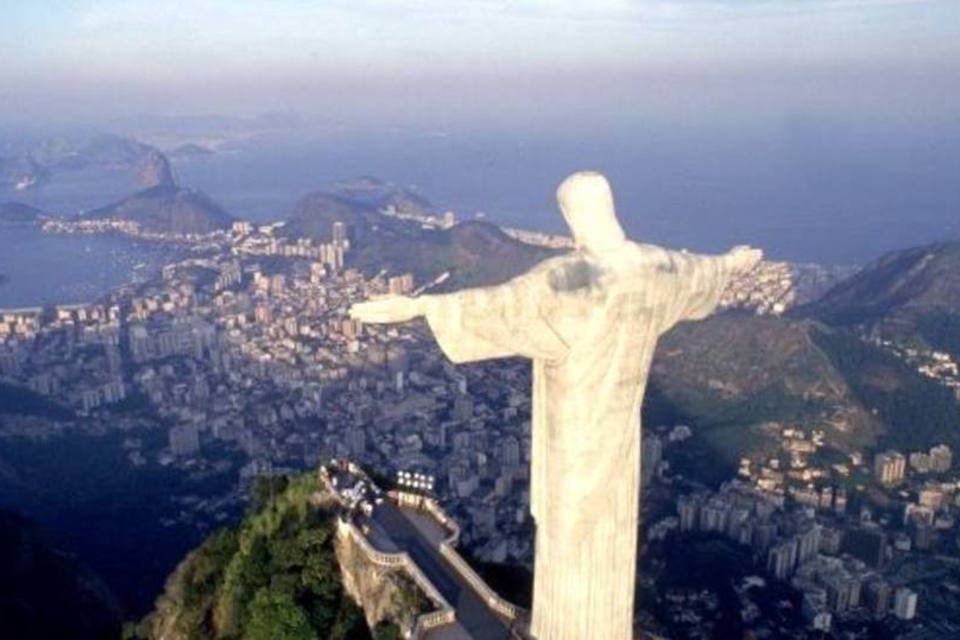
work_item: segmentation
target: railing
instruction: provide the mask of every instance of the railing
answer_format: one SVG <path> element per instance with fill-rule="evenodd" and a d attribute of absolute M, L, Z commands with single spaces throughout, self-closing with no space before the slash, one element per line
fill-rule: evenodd
<path fill-rule="evenodd" d="M 407 572 L 417 585 L 438 608 L 434 611 L 418 616 L 409 636 L 414 639 L 421 638 L 428 630 L 455 622 L 456 612 L 406 552 L 390 553 L 377 550 L 355 524 L 342 516 L 338 521 L 338 533 L 356 543 L 364 555 L 374 564 L 392 568 L 400 568 Z M 454 549 L 460 535 L 460 527 L 433 498 L 424 498 L 420 503 L 420 507 L 436 520 L 450 534 L 438 544 L 440 553 L 480 596 L 488 607 L 511 622 L 517 623 L 524 611 L 500 597 Z M 327 469 L 322 467 L 319 474 L 321 482 L 336 499 L 341 500 Z M 363 474 L 358 468 L 350 468 L 350 473 Z"/>
<path fill-rule="evenodd" d="M 440 546 L 440 552 L 482 597 L 490 608 L 512 621 L 517 618 L 521 611 L 519 608 L 503 599 L 485 583 L 485 582 L 461 556 L 447 543 L 443 542 Z"/>
<path fill-rule="evenodd" d="M 455 545 L 459 538 L 460 529 L 455 520 L 450 517 L 434 499 L 426 498 L 422 502 L 423 509 L 436 519 L 438 523 L 450 532 L 447 538 L 440 543 L 439 548 L 441 553 L 480 595 L 492 610 L 512 621 L 517 619 L 522 610 L 502 598 L 494 591 L 488 585 L 459 554 L 455 549 Z"/>
<path fill-rule="evenodd" d="M 412 638 L 419 638 L 421 634 L 433 628 L 454 622 L 456 618 L 455 611 L 433 584 L 413 561 L 406 552 L 390 553 L 379 551 L 372 546 L 363 534 L 355 525 L 340 518 L 338 522 L 338 531 L 340 535 L 348 537 L 355 542 L 368 560 L 375 564 L 392 568 L 399 568 L 407 572 L 415 583 L 438 608 L 437 610 L 418 617 L 411 635 Z"/>
<path fill-rule="evenodd" d="M 420 615 L 416 620 L 416 622 L 410 634 L 411 640 L 419 640 L 429 630 L 455 623 L 456 619 L 454 609 L 435 611 Z"/>
<path fill-rule="evenodd" d="M 424 509 L 431 515 L 445 528 L 451 533 L 443 541 L 452 546 L 456 544 L 459 539 L 461 530 L 456 521 L 447 514 L 433 498 L 428 498 L 423 501 Z"/>

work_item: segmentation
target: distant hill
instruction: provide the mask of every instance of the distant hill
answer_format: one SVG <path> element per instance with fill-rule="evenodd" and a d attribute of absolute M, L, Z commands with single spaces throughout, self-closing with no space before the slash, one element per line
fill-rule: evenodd
<path fill-rule="evenodd" d="M 199 191 L 178 186 L 167 158 L 157 150 L 151 150 L 145 158 L 139 177 L 142 182 L 151 186 L 119 201 L 87 213 L 82 216 L 91 219 L 106 218 L 132 221 L 139 223 L 142 229 L 153 232 L 183 234 L 201 234 L 227 228 L 233 223 L 234 218 L 207 195 Z"/>
<path fill-rule="evenodd" d="M 43 211 L 29 205 L 17 202 L 5 202 L 0 204 L 0 223 L 14 223 L 18 224 L 33 223 L 37 221 L 39 217 L 44 215 Z"/>
<path fill-rule="evenodd" d="M 174 185 L 159 185 L 141 191 L 108 206 L 86 213 L 84 218 L 109 218 L 133 221 L 139 223 L 142 229 L 154 232 L 185 234 L 195 233 L 200 234 L 227 228 L 232 224 L 234 218 L 208 196 L 196 190 L 181 188 Z"/>
<path fill-rule="evenodd" d="M 0 510 L 0 623 L 0 638 L 29 638 L 39 640 L 54 640 L 64 638 L 91 640 L 121 637 L 121 611 L 116 598 L 96 575 L 69 557 L 51 548 L 34 525 L 12 512 Z"/>
<path fill-rule="evenodd" d="M 411 188 L 403 187 L 368 176 L 363 176 L 352 180 L 339 182 L 332 186 L 330 191 L 343 198 L 352 202 L 362 204 L 378 210 L 382 210 L 392 207 L 398 212 L 404 214 L 430 214 L 434 212 L 434 207 L 428 200 Z"/>
<path fill-rule="evenodd" d="M 175 148 L 169 151 L 167 155 L 174 158 L 193 158 L 213 155 L 215 152 L 210 148 L 194 143 L 186 143 Z"/>
<path fill-rule="evenodd" d="M 815 318 L 832 326 L 856 329 L 950 352 L 960 360 L 960 242 L 929 245 L 888 253 L 830 291 L 816 302 L 796 310 L 796 316 Z"/>
<path fill-rule="evenodd" d="M 522 243 L 511 238 L 493 224 L 477 221 L 464 222 L 448 230 L 424 229 L 419 224 L 383 214 L 381 210 L 391 206 L 406 213 L 430 213 L 432 208 L 428 201 L 416 194 L 370 178 L 364 178 L 310 194 L 300 200 L 280 234 L 290 237 L 307 237 L 320 242 L 330 242 L 334 222 L 345 222 L 352 246 L 348 256 L 348 265 L 373 273 L 385 268 L 393 272 L 413 272 L 418 282 L 425 282 L 446 271 L 452 272 L 449 287 L 470 286 L 503 282 L 553 253 L 548 250 Z"/>
<path fill-rule="evenodd" d="M 67 170 L 93 166 L 123 168 L 137 166 L 154 148 L 127 137 L 102 133 L 100 134 L 56 137 L 45 140 L 30 150 L 28 157 L 39 165 L 51 169 Z"/>
<path fill-rule="evenodd" d="M 18 149 L 6 151 L 5 157 L 0 157 L 0 182 L 17 190 L 25 190 L 35 187 L 59 173 L 85 169 L 93 167 L 110 170 L 124 170 L 137 168 L 157 150 L 150 146 L 128 137 L 103 133 L 73 133 L 27 143 Z"/>
<path fill-rule="evenodd" d="M 727 313 L 698 322 L 681 324 L 662 338 L 655 358 L 647 404 L 648 420 L 688 420 L 695 424 L 709 451 L 704 464 L 722 465 L 727 478 L 739 455 L 777 445 L 775 431 L 766 431 L 762 425 L 774 422 L 786 426 L 806 425 L 827 432 L 827 442 L 842 452 L 887 445 L 913 451 L 943 442 L 960 447 L 960 413 L 951 391 L 925 377 L 900 360 L 843 329 L 835 329 L 811 320 Z"/>

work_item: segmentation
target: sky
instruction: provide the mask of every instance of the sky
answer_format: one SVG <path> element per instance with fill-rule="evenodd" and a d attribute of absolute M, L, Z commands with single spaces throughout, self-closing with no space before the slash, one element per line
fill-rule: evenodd
<path fill-rule="evenodd" d="M 427 196 L 458 210 L 480 209 L 509 222 L 543 229 L 559 224 L 551 189 L 566 172 L 587 167 L 603 170 L 614 180 L 631 235 L 708 250 L 736 240 L 757 242 L 790 259 L 859 260 L 897 246 L 954 236 L 960 198 L 955 169 L 960 147 L 960 0 L 331 0 L 0 0 L 0 140 L 45 125 L 77 124 L 132 135 L 158 144 L 156 126 L 184 126 L 185 119 L 152 116 L 292 114 L 302 126 L 283 132 L 286 147 L 251 136 L 244 157 L 221 158 L 209 172 L 190 175 L 193 184 L 241 211 L 281 211 L 288 201 L 328 180 L 366 173 L 427 188 Z"/>
<path fill-rule="evenodd" d="M 0 0 L 0 120 L 130 114 L 151 111 L 183 113 L 284 110 L 359 118 L 435 119 L 557 121 L 584 114 L 601 120 L 637 110 L 662 115 L 691 110 L 708 114 L 761 113 L 796 104 L 854 114 L 868 107 L 905 116 L 948 117 L 958 104 L 960 61 L 960 3 L 955 0 L 438 0 L 333 0 L 328 2 L 295 0 Z"/>

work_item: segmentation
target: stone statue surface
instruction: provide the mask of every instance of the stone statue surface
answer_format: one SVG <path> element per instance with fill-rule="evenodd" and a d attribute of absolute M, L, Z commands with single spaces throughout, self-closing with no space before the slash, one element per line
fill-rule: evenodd
<path fill-rule="evenodd" d="M 417 297 L 388 297 L 357 304 L 350 310 L 353 317 L 368 323 L 402 322 L 424 315 L 445 354 L 456 363 L 512 356 L 531 358 L 533 365 L 530 508 L 536 524 L 534 592 L 530 635 L 539 640 L 625 640 L 632 637 L 639 506 L 641 449 L 640 408 L 658 337 L 680 321 L 700 319 L 714 312 L 729 278 L 753 269 L 763 256 L 759 250 L 740 246 L 721 256 L 696 255 L 628 241 L 617 219 L 610 186 L 601 173 L 579 172 L 566 179 L 557 190 L 558 203 L 575 239 L 575 251 L 547 259 L 502 285 Z"/>

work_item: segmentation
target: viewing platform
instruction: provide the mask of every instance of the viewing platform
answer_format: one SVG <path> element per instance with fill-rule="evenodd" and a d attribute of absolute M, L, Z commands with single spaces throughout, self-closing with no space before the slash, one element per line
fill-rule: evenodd
<path fill-rule="evenodd" d="M 373 564 L 400 568 L 415 582 L 434 606 L 433 611 L 420 615 L 408 637 L 431 640 L 503 640 L 524 638 L 525 612 L 497 595 L 455 550 L 460 528 L 431 497 L 402 491 L 383 492 L 354 462 L 336 460 L 321 468 L 320 479 L 344 509 L 338 523 L 340 535 L 351 537 Z"/>

